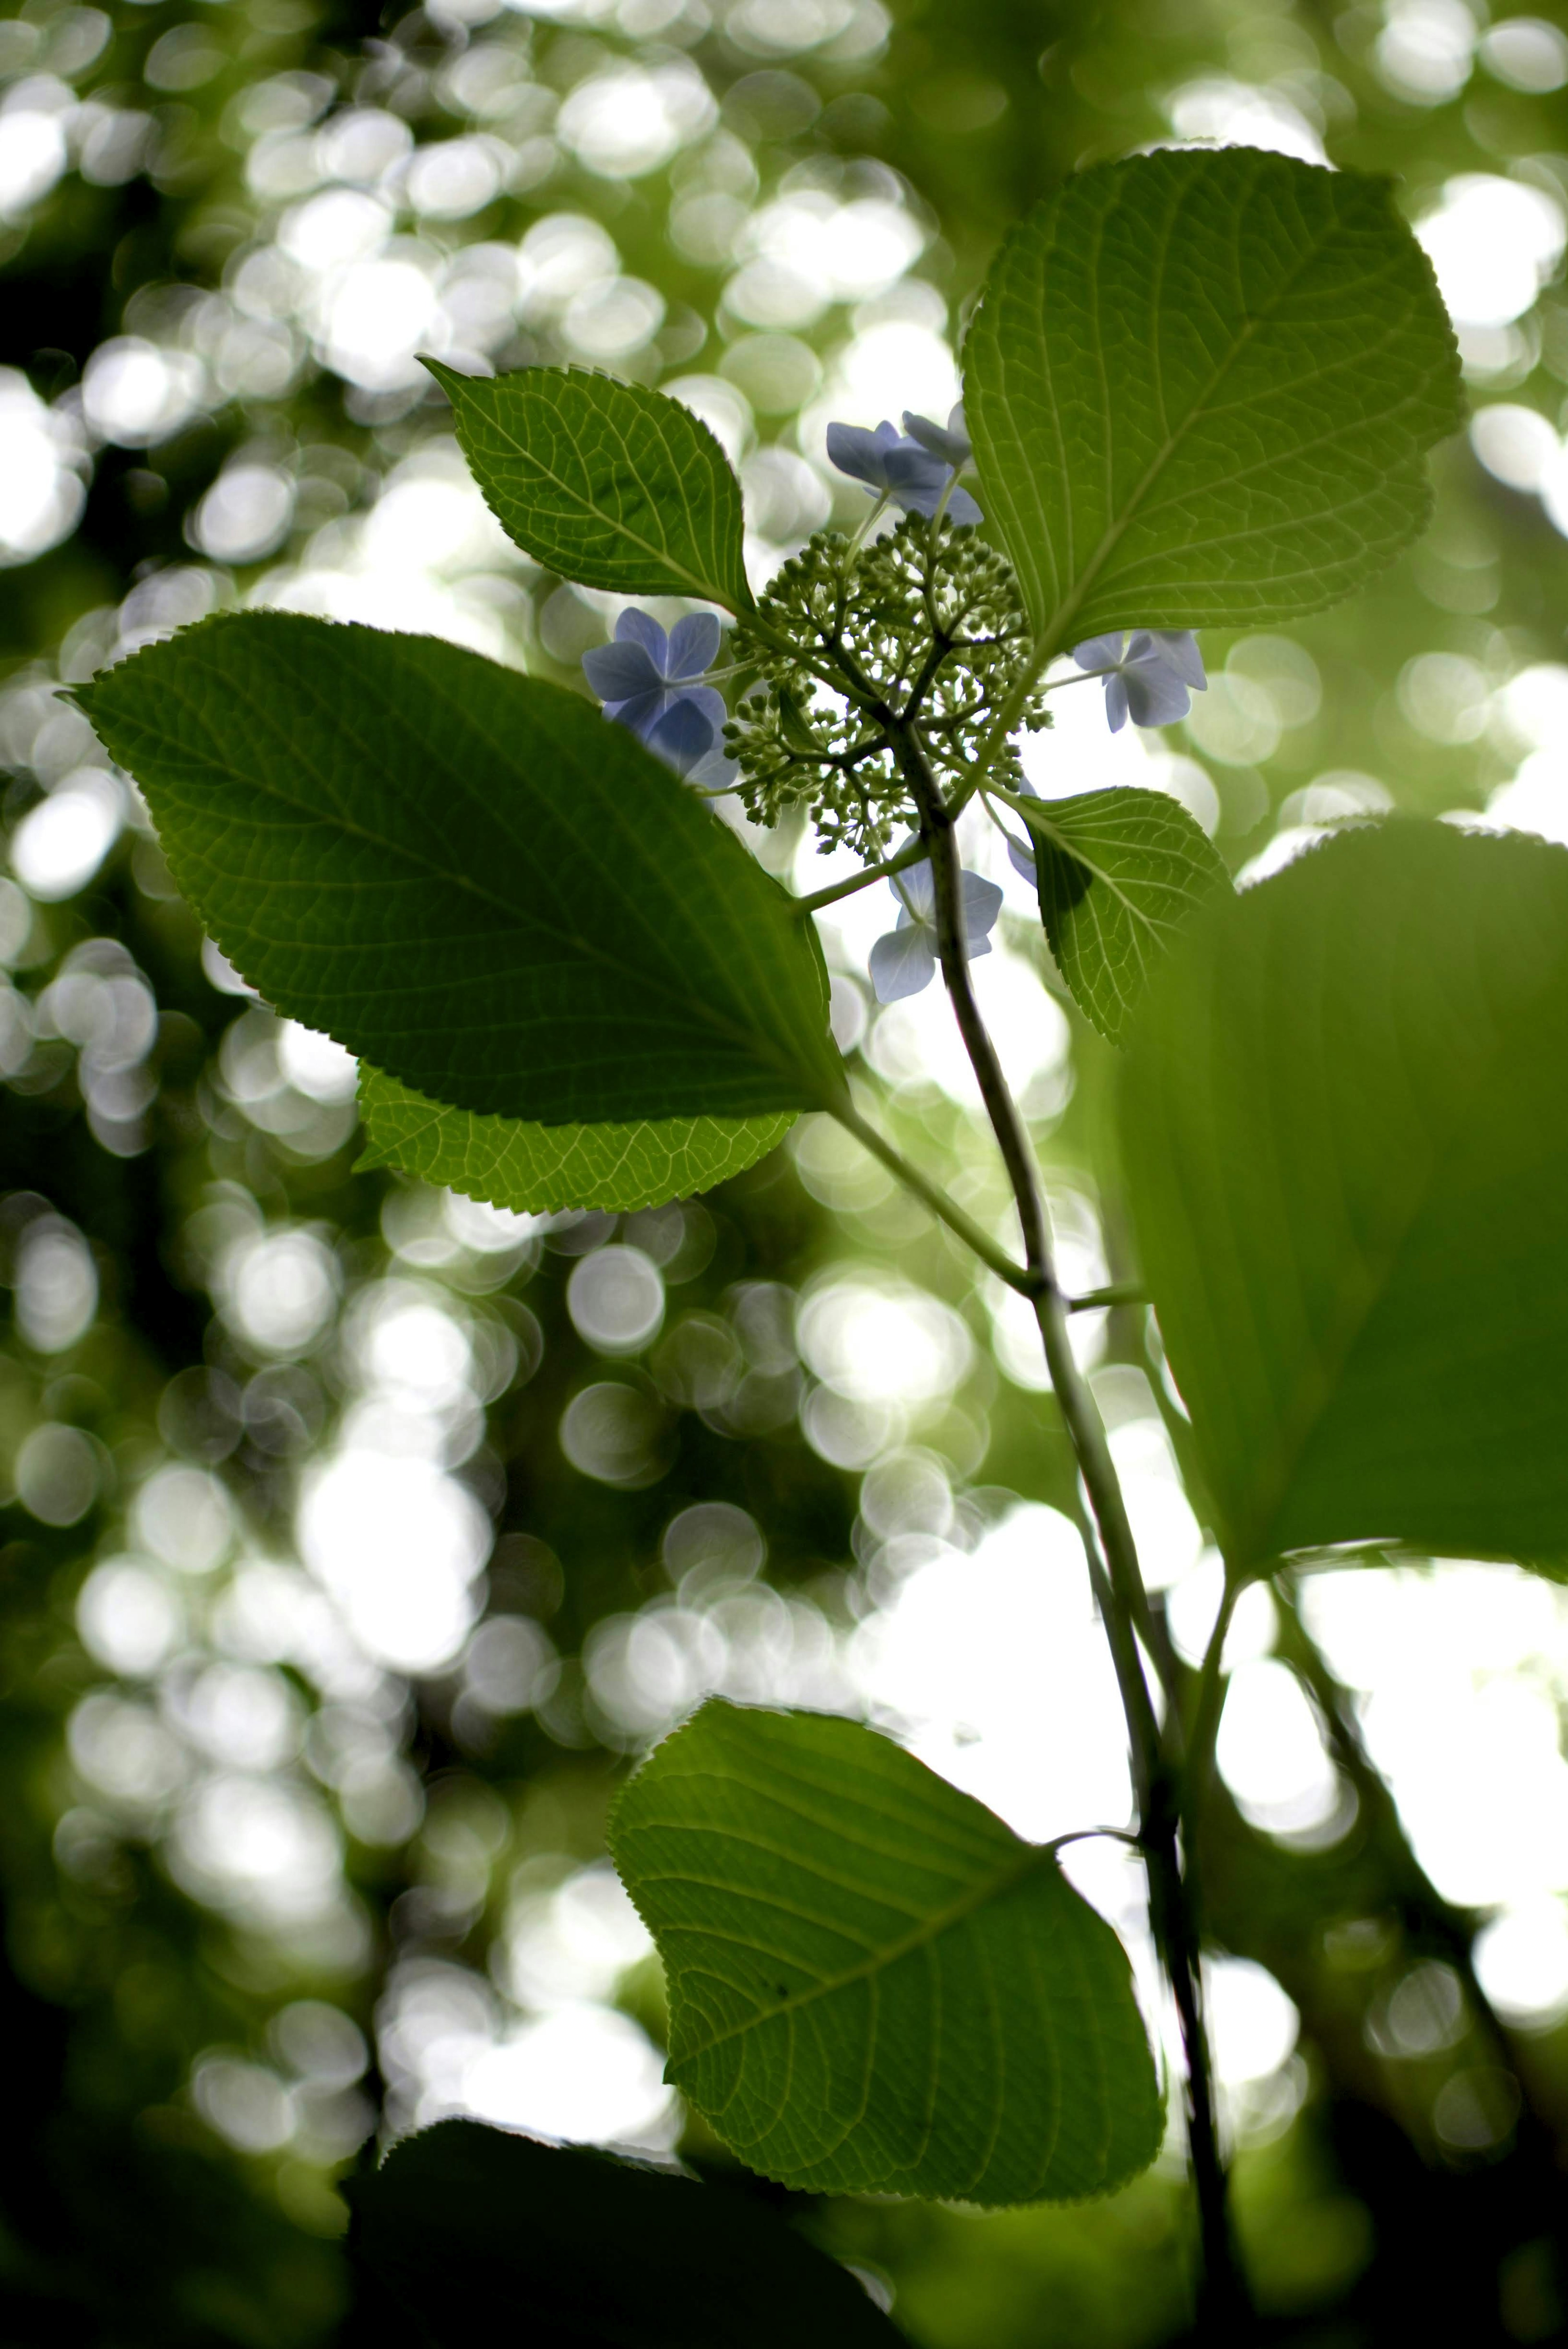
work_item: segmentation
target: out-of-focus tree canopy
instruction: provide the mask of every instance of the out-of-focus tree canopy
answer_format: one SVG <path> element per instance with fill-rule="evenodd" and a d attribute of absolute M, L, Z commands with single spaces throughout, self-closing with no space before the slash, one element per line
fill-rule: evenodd
<path fill-rule="evenodd" d="M 471 487 L 422 350 L 469 374 L 571 360 L 675 393 L 709 423 L 742 472 L 754 581 L 863 494 L 825 463 L 826 424 L 947 412 L 966 306 L 1003 230 L 1076 166 L 1157 141 L 1219 140 L 1396 174 L 1460 330 L 1474 420 L 1439 452 L 1434 526 L 1370 594 L 1293 630 L 1205 638 L 1210 691 L 1152 746 L 1107 735 L 1096 691 L 1068 697 L 1036 767 L 1173 791 L 1238 872 L 1357 812 L 1461 812 L 1568 839 L 1567 38 L 1557 23 L 1462 0 L 1327 6 L 1202 0 L 543 0 L 386 7 L 304 0 L 26 5 L 0 22 L 0 730 L 10 875 L 0 885 L 0 1664 L 8 2145 L 0 2221 L 6 2339 L 281 2349 L 397 2334 L 398 2311 L 356 2301 L 333 2182 L 387 2136 L 447 2112 L 728 2161 L 663 2085 L 658 1969 L 603 1855 L 603 1813 L 624 1766 L 708 1691 L 872 1714 L 1036 1838 L 1125 1806 L 1121 1738 L 1063 1507 L 1073 1488 L 1025 1326 L 872 1161 L 821 1119 L 704 1202 L 631 1215 L 517 1218 L 378 1170 L 359 1171 L 352 1063 L 253 999 L 177 896 L 137 795 L 55 689 L 208 612 L 258 603 L 443 636 L 568 685 L 619 608 L 520 557 Z M 1244 2247 L 1263 2309 L 1298 2340 L 1566 2338 L 1560 2147 L 1568 2127 L 1568 1785 L 1556 1747 L 1568 1626 L 1553 1589 L 1507 1567 L 1327 1573 L 1242 1609 L 1208 1874 L 1217 2041 Z M 1181 2321 L 1175 2168 L 1097 2205 L 989 2216 L 913 2204 L 788 2198 L 801 2227 L 855 2267 L 925 2349 L 1156 2343 Z M 1068 1285 L 1088 1290 L 1128 1269 L 1107 1175 L 1109 1051 L 1068 1002 L 1008 982 L 1041 948 L 1026 895 L 1012 896 L 984 977 L 990 1012 L 1046 1164 Z M 1177 1657 L 1192 1661 L 1214 1602 L 1200 1492 L 1142 1313 L 1126 1307 L 1079 1322 Z M 969 1211 L 995 1223 L 1006 1207 L 936 998 L 872 1012 L 865 951 L 892 913 L 864 899 L 827 936 L 840 1041 L 860 1040 L 906 1140 L 960 1161 Z M 1135 1878 L 1102 1846 L 1076 1880 L 1137 1940 Z M 752 841 L 774 869 L 815 870 L 788 827 Z"/>

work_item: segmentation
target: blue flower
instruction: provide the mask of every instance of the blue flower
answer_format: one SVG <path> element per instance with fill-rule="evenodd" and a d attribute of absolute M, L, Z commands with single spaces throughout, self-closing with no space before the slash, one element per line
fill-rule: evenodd
<path fill-rule="evenodd" d="M 945 427 L 941 427 L 924 417 L 903 411 L 904 432 L 923 449 L 956 471 L 962 471 L 973 456 L 972 445 L 966 432 L 963 404 L 959 403 L 950 410 Z"/>
<path fill-rule="evenodd" d="M 892 423 L 884 419 L 874 431 L 838 423 L 829 424 L 826 438 L 828 457 L 836 469 L 909 511 L 934 517 L 954 476 L 953 463 L 913 437 L 902 437 Z M 967 492 L 954 486 L 946 496 L 945 513 L 954 524 L 974 524 L 982 519 L 981 510 Z"/>
<path fill-rule="evenodd" d="M 650 742 L 655 727 L 678 705 L 687 706 L 706 718 L 716 742 L 728 713 L 717 690 L 696 682 L 711 667 L 721 643 L 718 620 L 710 613 L 687 616 L 668 635 L 649 615 L 630 607 L 620 615 L 614 641 L 583 656 L 583 667 L 590 687 L 604 705 L 604 715 Z"/>
<path fill-rule="evenodd" d="M 1190 690 L 1206 690 L 1207 678 L 1195 636 L 1191 631 L 1137 631 L 1128 640 L 1120 630 L 1084 642 L 1074 648 L 1073 657 L 1080 668 L 1103 677 L 1108 720 L 1112 733 L 1119 731 L 1130 715 L 1139 728 L 1159 727 L 1187 716 L 1190 707 Z"/>
<path fill-rule="evenodd" d="M 929 860 L 924 860 L 894 875 L 888 885 L 901 908 L 895 928 L 877 940 L 871 950 L 869 968 L 877 999 L 884 1005 L 920 992 L 930 983 L 937 967 L 939 949 L 935 920 L 934 880 Z M 991 952 L 988 934 L 997 919 L 1003 898 L 1001 887 L 965 869 L 960 875 L 960 912 L 965 957 L 970 960 Z"/>
<path fill-rule="evenodd" d="M 705 791 L 722 791 L 731 786 L 737 772 L 737 762 L 725 752 L 721 732 L 692 694 L 677 698 L 645 735 L 648 748 L 682 779 Z"/>

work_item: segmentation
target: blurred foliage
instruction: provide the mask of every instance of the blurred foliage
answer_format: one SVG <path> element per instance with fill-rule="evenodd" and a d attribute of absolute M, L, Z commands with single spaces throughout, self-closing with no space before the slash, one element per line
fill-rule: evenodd
<path fill-rule="evenodd" d="M 443 2094 L 442 2047 L 499 2033 L 517 1923 L 598 1885 L 603 1812 L 624 1760 L 696 1696 L 732 1609 L 731 1671 L 764 1647 L 800 1702 L 830 1699 L 839 1639 L 874 1601 L 892 1542 L 972 1538 L 1020 1496 L 1070 1503 L 1066 1460 L 944 1238 L 818 1126 L 701 1206 L 628 1220 L 615 1237 L 660 1268 L 668 1305 L 656 1339 L 597 1342 L 574 1274 L 614 1231 L 603 1216 L 515 1228 L 380 1174 L 358 1174 L 343 1072 L 242 995 L 175 895 L 148 828 L 51 686 L 253 592 L 324 609 L 351 575 L 357 616 L 446 632 L 567 680 L 606 616 L 441 502 L 459 476 L 442 397 L 407 360 L 417 340 L 468 368 L 573 357 L 685 391 L 742 459 L 761 570 L 853 497 L 816 466 L 824 406 L 956 332 L 998 233 L 1074 165 L 1170 135 L 1263 140 L 1396 174 L 1418 213 L 1462 174 L 1568 197 L 1564 97 L 1452 0 L 1344 7 L 1216 1 L 538 0 L 534 9 L 284 0 L 21 6 L 0 23 L 0 737 L 16 883 L 0 884 L 0 1263 L 11 1304 L 0 1361 L 1 1839 L 10 2156 L 0 2209 L 5 2339 L 264 2348 L 386 2334 L 354 2307 L 333 2178 Z M 1205 1864 L 1214 1945 L 1268 1968 L 1301 2011 L 1301 2052 L 1235 2122 L 1241 2233 L 1276 2338 L 1563 2340 L 1564 2037 L 1501 2038 L 1470 1960 L 1477 1919 L 1439 1898 L 1360 1747 L 1357 1713 L 1284 1609 L 1277 1651 L 1312 1694 L 1355 1814 L 1322 1848 L 1216 1807 Z M 1375 805 L 1478 810 L 1539 740 L 1501 688 L 1563 652 L 1568 551 L 1518 453 L 1556 437 L 1568 373 L 1568 304 L 1553 282 L 1516 319 L 1465 336 L 1473 397 L 1507 411 L 1490 470 L 1461 440 L 1439 452 L 1436 525 L 1375 594 L 1283 636 L 1206 642 L 1213 687 L 1179 746 L 1233 867 L 1286 828 Z M 926 2349 L 1157 2343 L 1181 2330 L 1183 2219 L 1176 2174 L 1163 2167 L 1106 2204 L 989 2217 L 906 2204 L 795 2202 L 801 2226 L 869 2275 Z M 295 1564 L 294 1509 L 356 1444 L 430 1458 L 421 1494 L 460 1551 L 479 1512 L 497 1536 L 472 1640 L 460 1558 L 445 1585 L 458 1633 L 375 1630 L 373 1557 L 343 1566 L 334 1609 Z M 893 1426 L 802 1372 L 793 1296 L 831 1267 L 920 1286 L 973 1340 L 954 1379 Z M 1092 1226 L 1107 1156 L 1108 1048 L 1075 1020 L 1072 1075 L 1029 1104 L 1060 1205 Z M 1002 1204 L 965 1111 L 913 1080 L 895 1102 L 909 1143 L 963 1157 L 972 1212 Z M 1101 1393 L 1162 1402 L 1140 1313 L 1109 1316 Z M 657 1978 L 606 1961 L 597 1996 L 658 2033 Z M 696 2166 L 726 2164 L 697 2128 L 682 2144 Z M 859 1473 L 902 1433 L 903 1469 Z M 1109 1204 L 1106 1269 L 1128 1270 Z"/>

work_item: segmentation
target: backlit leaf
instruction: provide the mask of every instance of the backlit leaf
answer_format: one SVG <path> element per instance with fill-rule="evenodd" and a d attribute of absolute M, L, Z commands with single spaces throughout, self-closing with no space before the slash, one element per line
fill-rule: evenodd
<path fill-rule="evenodd" d="M 716 1699 L 655 1750 L 620 1796 L 611 1821 L 611 1852 L 665 1959 L 671 2000 L 669 2077 L 748 2165 L 795 2187 L 820 2191 L 892 2191 L 1000 2204 L 1088 2195 L 1117 2185 L 1152 2160 L 1161 2132 L 1161 2097 L 1125 1956 L 1111 1930 L 1068 1883 L 1050 1851 L 1023 1843 L 997 1817 L 878 1733 L 842 1718 L 737 1708 Z"/>
<path fill-rule="evenodd" d="M 1050 651 L 1118 627 L 1253 626 L 1317 610 L 1346 595 L 1384 566 L 1426 523 L 1425 451 L 1462 421 L 1456 345 L 1428 261 L 1397 211 L 1390 182 L 1253 150 L 1161 152 L 1081 171 L 1009 233 L 994 264 L 965 345 L 965 406 L 981 477 L 981 502 L 1014 562 L 1037 634 Z"/>
<path fill-rule="evenodd" d="M 1017 796 L 1008 802 L 1028 825 L 1036 849 L 1038 893 L 1044 924 L 1056 960 L 1076 999 L 1096 1027 L 1113 1041 L 1120 1041 L 1130 1013 L 1182 925 L 1211 892 L 1228 885 L 1224 866 L 1202 830 L 1175 800 L 1160 792 L 1121 787 L 1047 802 Z"/>
<path fill-rule="evenodd" d="M 542 1124 L 451 1109 L 431 1101 L 366 1066 L 360 1072 L 359 1102 L 366 1145 L 360 1166 L 386 1165 L 512 1211 L 539 1213 L 591 1208 L 627 1211 L 696 1195 L 754 1164 L 780 1142 L 794 1120 L 790 1114 L 740 1120 L 707 1118 L 622 1124 Z"/>
<path fill-rule="evenodd" d="M 263 611 L 211 621 L 139 652 L 77 693 L 108 749 L 142 786 L 174 875 L 228 957 L 269 1003 L 336 1040 L 426 1096 L 476 1112 L 554 1123 L 768 1114 L 822 1103 L 842 1085 L 827 1027 L 825 978 L 814 937 L 734 835 L 624 729 L 606 723 L 590 703 L 443 642 Z"/>
<path fill-rule="evenodd" d="M 1568 853 L 1542 842 L 1401 822 L 1329 841 L 1261 885 L 1212 904 L 1176 949 L 1132 1028 L 1122 1095 L 1122 1148 L 1140 1255 L 1228 1554 L 1243 1567 L 1316 1545 L 1389 1539 L 1450 1555 L 1560 1556 L 1568 1546 Z"/>
<path fill-rule="evenodd" d="M 584 369 L 531 367 L 496 378 L 471 378 L 428 358 L 425 364 L 451 398 L 460 446 L 489 503 L 509 535 L 535 559 L 574 582 L 631 595 L 673 594 L 714 601 L 738 612 L 752 602 L 744 570 L 740 485 L 708 428 L 676 400 Z"/>

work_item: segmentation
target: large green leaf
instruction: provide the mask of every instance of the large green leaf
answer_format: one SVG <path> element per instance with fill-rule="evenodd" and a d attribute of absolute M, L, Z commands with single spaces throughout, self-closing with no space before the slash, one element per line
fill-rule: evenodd
<path fill-rule="evenodd" d="M 1038 894 L 1046 933 L 1062 974 L 1087 1017 L 1112 1041 L 1120 1041 L 1130 1014 L 1178 931 L 1212 890 L 1227 886 L 1226 870 L 1208 837 L 1177 801 L 1161 792 L 1119 786 L 1051 802 L 1013 795 L 1008 803 L 1026 820 L 1035 842 Z"/>
<path fill-rule="evenodd" d="M 633 595 L 672 594 L 711 600 L 738 612 L 752 602 L 744 570 L 742 502 L 738 479 L 710 430 L 678 401 L 585 369 L 532 367 L 497 378 L 469 378 L 429 358 L 424 362 L 452 401 L 460 445 L 490 505 L 512 540 L 546 566 L 586 585 Z"/>
<path fill-rule="evenodd" d="M 1536 841 L 1398 822 L 1330 841 L 1264 884 L 1212 905 L 1178 947 L 1134 1025 L 1122 1092 L 1123 1154 L 1140 1258 L 1229 1556 L 1243 1567 L 1315 1545 L 1387 1538 L 1450 1554 L 1549 1555 L 1568 1549 L 1568 853 Z"/>
<path fill-rule="evenodd" d="M 743 1120 L 706 1118 L 627 1124 L 541 1124 L 447 1108 L 366 1065 L 360 1071 L 359 1104 L 366 1144 L 360 1166 L 387 1165 L 510 1210 L 539 1213 L 587 1208 L 628 1211 L 694 1195 L 744 1170 L 778 1144 L 793 1122 L 791 1113 Z"/>
<path fill-rule="evenodd" d="M 383 2292 L 366 2336 L 400 2341 L 410 2313 L 438 2349 L 478 2349 L 502 2341 L 525 2349 L 896 2349 L 903 2338 L 850 2273 L 751 2194 L 575 2147 L 561 2147 L 455 2118 L 402 2141 L 377 2169 L 342 2181 L 354 2216 L 349 2250 Z"/>
<path fill-rule="evenodd" d="M 1083 2196 L 1115 2186 L 1151 2161 L 1161 2134 L 1161 2098 L 1126 1958 L 1111 1930 L 1067 1883 L 1051 1851 L 1022 1843 L 999 1819 L 880 1734 L 842 1718 L 738 1708 L 714 1700 L 657 1749 L 620 1795 L 611 1822 L 611 1852 L 665 1961 L 671 2003 L 669 2076 L 748 2165 L 797 2188 L 825 2191 L 883 2190 L 1001 2204 Z"/>
<path fill-rule="evenodd" d="M 108 749 L 143 787 L 174 875 L 230 959 L 270 1003 L 336 1039 L 422 1093 L 462 1108 L 550 1123 L 767 1114 L 836 1099 L 842 1077 L 826 1027 L 826 983 L 814 937 L 733 834 L 624 729 L 606 723 L 590 703 L 443 642 L 263 611 L 210 621 L 139 653 L 77 692 Z"/>
<path fill-rule="evenodd" d="M 1113 627 L 1254 626 L 1320 609 L 1355 590 L 1424 526 L 1429 506 L 1423 454 L 1462 420 L 1456 345 L 1427 259 L 1398 213 L 1388 182 L 1253 150 L 1163 152 L 1082 171 L 1009 233 L 994 264 L 965 346 L 965 398 L 987 514 L 1013 558 L 1037 636 L 1051 651 Z"/>

